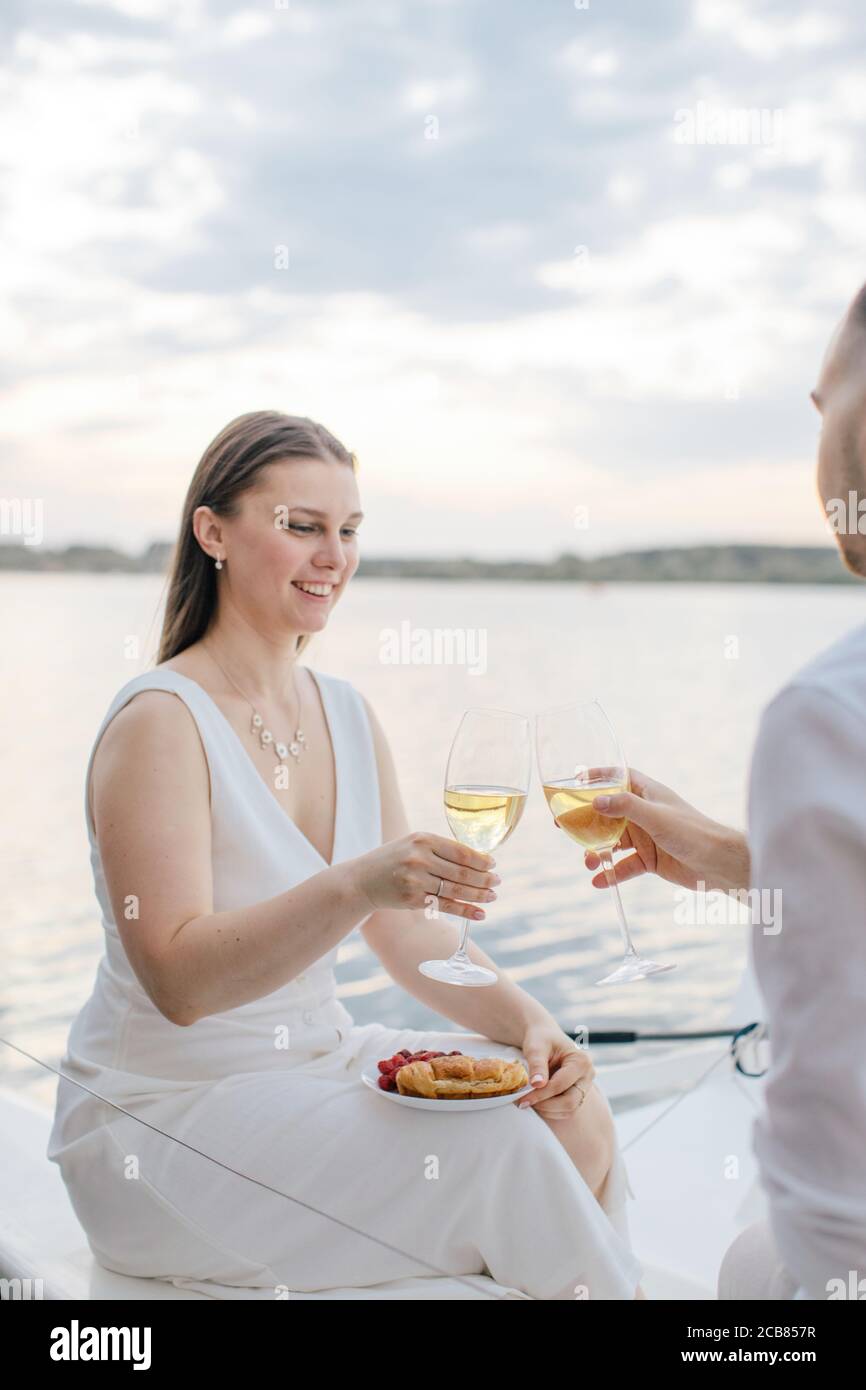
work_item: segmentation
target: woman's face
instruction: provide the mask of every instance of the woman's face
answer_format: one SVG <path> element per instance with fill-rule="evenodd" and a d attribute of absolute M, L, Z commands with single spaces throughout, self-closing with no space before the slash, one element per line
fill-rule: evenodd
<path fill-rule="evenodd" d="M 358 565 L 357 528 L 362 518 L 355 474 L 351 466 L 330 460 L 308 459 L 272 464 L 263 469 L 254 487 L 239 497 L 236 516 L 220 520 L 225 567 L 220 576 L 220 588 L 227 585 L 233 605 L 239 608 L 257 629 L 277 633 L 314 632 L 322 629 Z"/>

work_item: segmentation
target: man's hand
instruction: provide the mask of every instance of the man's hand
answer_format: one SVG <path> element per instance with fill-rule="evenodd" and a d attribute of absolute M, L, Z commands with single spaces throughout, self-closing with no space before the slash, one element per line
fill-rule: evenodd
<path fill-rule="evenodd" d="M 617 847 L 634 851 L 615 865 L 616 882 L 623 883 L 644 873 L 654 873 L 668 881 L 695 890 L 701 881 L 709 892 L 748 889 L 750 865 L 748 845 L 742 834 L 709 819 L 666 786 L 633 769 L 629 769 L 631 791 L 595 797 L 594 809 L 611 818 L 626 816 L 629 822 Z M 597 853 L 587 850 L 584 863 L 591 870 L 601 869 L 601 861 Z M 609 886 L 603 869 L 592 880 L 594 886 L 601 888 Z"/>

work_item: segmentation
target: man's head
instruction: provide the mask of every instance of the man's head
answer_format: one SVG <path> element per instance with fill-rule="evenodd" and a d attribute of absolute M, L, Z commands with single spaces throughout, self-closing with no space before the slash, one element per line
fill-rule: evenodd
<path fill-rule="evenodd" d="M 817 483 L 820 498 L 833 527 L 845 565 L 854 573 L 866 577 L 866 288 L 864 284 L 835 330 L 827 348 L 817 384 L 811 395 L 823 421 L 818 454 Z M 853 508 L 849 506 L 849 493 L 855 493 Z M 838 523 L 844 509 L 845 524 Z M 858 506 L 864 502 L 862 517 Z"/>

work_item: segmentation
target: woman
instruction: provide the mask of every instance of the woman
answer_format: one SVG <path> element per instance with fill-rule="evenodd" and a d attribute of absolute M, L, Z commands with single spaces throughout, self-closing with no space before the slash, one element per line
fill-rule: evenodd
<path fill-rule="evenodd" d="M 259 411 L 231 422 L 205 451 L 188 490 L 169 590 L 158 665 L 118 691 L 97 734 L 86 778 L 87 824 L 107 946 L 92 996 L 73 1025 L 63 1069 L 145 1121 L 144 1125 L 62 1080 L 48 1156 L 59 1164 L 94 1254 L 109 1269 L 197 1286 L 309 1291 L 435 1274 L 480 1274 L 537 1298 L 641 1297 L 625 1220 L 627 1181 L 607 1102 L 592 1081 L 593 1065 L 535 1000 L 505 978 L 485 989 L 459 989 L 429 980 L 416 970 L 420 960 L 451 951 L 453 928 L 418 911 L 436 894 L 443 914 L 480 920 L 498 882 L 492 859 L 435 834 L 409 834 L 386 739 L 374 714 L 350 684 L 297 665 L 311 634 L 322 630 L 357 567 L 360 509 L 353 456 L 322 426 L 303 418 Z M 391 977 L 431 1008 L 487 1039 L 498 1056 L 526 1056 L 535 1088 L 528 1109 L 513 1104 L 456 1118 L 386 1103 L 361 1084 L 361 1072 L 401 1049 L 459 1050 L 467 1035 L 358 1025 L 336 997 L 333 969 L 339 943 L 358 926 Z"/>

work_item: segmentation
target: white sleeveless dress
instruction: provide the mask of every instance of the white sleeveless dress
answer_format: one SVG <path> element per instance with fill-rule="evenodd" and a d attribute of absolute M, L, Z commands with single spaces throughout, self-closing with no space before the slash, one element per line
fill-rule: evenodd
<path fill-rule="evenodd" d="M 96 735 L 85 778 L 85 808 L 96 894 L 106 943 L 91 996 L 73 1023 L 60 1070 L 139 1117 L 134 1120 L 61 1078 L 47 1156 L 58 1164 L 96 1260 L 120 1273 L 161 1278 L 223 1296 L 274 1298 L 275 1288 L 303 1293 L 446 1275 L 485 1276 L 535 1299 L 569 1296 L 632 1299 L 642 1271 L 630 1248 L 625 1207 L 631 1191 L 619 1148 L 601 1207 L 543 1119 L 512 1104 L 484 1112 L 438 1114 L 395 1105 L 363 1086 L 360 1073 L 401 1048 L 487 1051 L 478 1035 L 357 1025 L 335 994 L 336 947 L 283 987 L 255 1001 L 179 1028 L 161 1015 L 137 980 L 117 932 L 86 799 L 92 757 L 106 725 L 136 693 L 156 688 L 181 697 L 196 722 L 210 769 L 214 911 L 236 910 L 284 892 L 329 866 L 272 796 L 234 729 L 201 685 L 173 670 L 154 669 L 131 680 L 117 692 Z M 363 701 L 348 682 L 312 672 L 320 691 L 333 747 L 337 781 L 333 864 L 356 857 L 382 843 L 376 757 Z M 514 1057 L 516 1048 L 492 1042 L 489 1052 Z"/>

